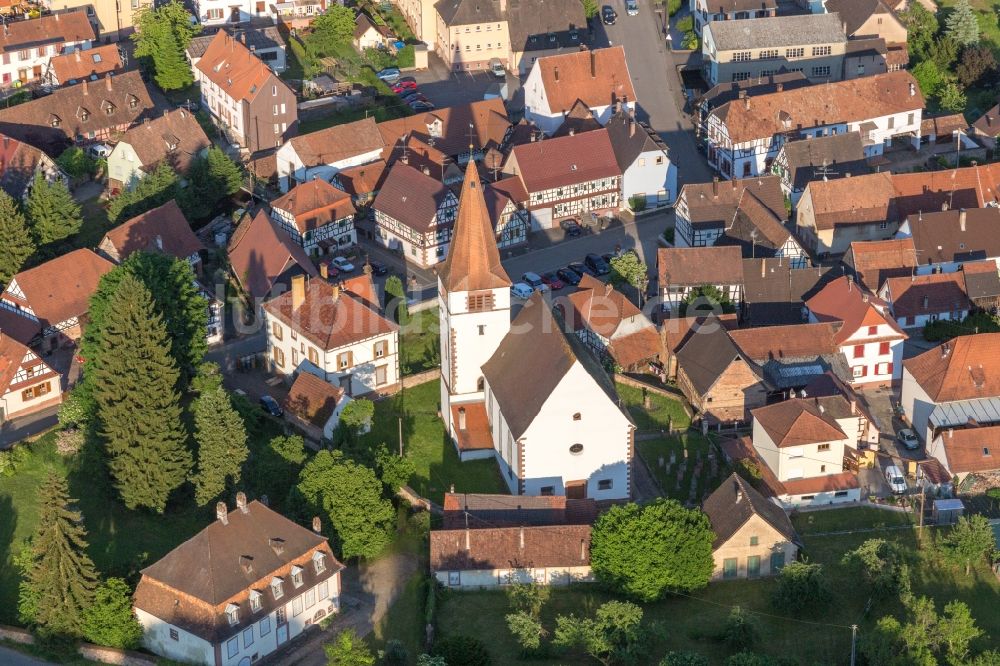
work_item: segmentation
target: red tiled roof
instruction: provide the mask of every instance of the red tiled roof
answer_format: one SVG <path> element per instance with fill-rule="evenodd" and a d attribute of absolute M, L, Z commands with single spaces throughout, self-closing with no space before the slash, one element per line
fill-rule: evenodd
<path fill-rule="evenodd" d="M 578 98 L 591 108 L 606 106 L 620 100 L 636 101 L 636 95 L 630 76 L 624 49 L 621 45 L 608 48 L 586 50 L 539 58 L 534 65 L 539 68 L 549 107 L 552 112 L 561 112 L 571 109 Z"/>
<path fill-rule="evenodd" d="M 860 485 L 857 475 L 851 471 L 817 477 L 789 480 L 780 483 L 786 494 L 793 496 L 858 489 Z"/>
<path fill-rule="evenodd" d="M 940 211 L 944 209 L 953 210 L 963 208 L 979 208 L 990 202 L 1000 199 L 998 188 L 1000 181 L 1000 168 L 996 165 L 981 165 L 938 171 L 893 174 L 892 179 L 895 190 L 897 213 L 900 220 L 912 215 Z"/>
<path fill-rule="evenodd" d="M 352 217 L 356 211 L 350 196 L 348 193 L 335 187 L 323 179 L 317 178 L 297 186 L 271 203 L 272 208 L 286 211 L 293 217 L 296 227 L 303 234 L 342 219 Z"/>
<path fill-rule="evenodd" d="M 347 193 L 353 197 L 360 196 L 366 196 L 380 190 L 388 172 L 386 162 L 382 160 L 341 170 L 337 173 L 336 178 Z"/>
<path fill-rule="evenodd" d="M 840 351 L 834 339 L 840 327 L 839 323 L 823 322 L 824 323 L 799 324 L 741 329 L 730 331 L 731 339 L 747 357 L 756 362 L 825 355 Z"/>
<path fill-rule="evenodd" d="M 456 425 L 455 433 L 459 451 L 492 450 L 494 445 L 484 401 L 455 404 L 451 405 L 452 421 Z M 465 416 L 465 428 L 460 427 L 460 416 L 463 412 Z"/>
<path fill-rule="evenodd" d="M 96 290 L 102 276 L 112 270 L 113 264 L 89 249 L 79 249 L 60 256 L 14 276 L 11 282 L 15 282 L 26 298 L 21 299 L 10 291 L 4 292 L 3 298 L 31 308 L 43 327 L 54 326 L 73 317 L 82 317 L 88 312 L 90 298 Z"/>
<path fill-rule="evenodd" d="M 102 76 L 110 72 L 116 72 L 124 67 L 117 44 L 108 44 L 83 51 L 77 51 L 55 56 L 50 59 L 50 66 L 59 84 L 65 84 L 70 81 L 81 80 L 92 75 Z"/>
<path fill-rule="evenodd" d="M 873 303 L 874 296 L 864 291 L 848 277 L 845 276 L 831 282 L 818 293 L 806 302 L 806 306 L 818 320 L 827 322 L 840 321 L 844 323 L 835 336 L 835 343 L 842 344 L 862 326 L 875 326 L 883 324 L 889 325 L 895 333 L 892 338 L 903 339 L 907 337 L 892 318 L 881 313 Z"/>
<path fill-rule="evenodd" d="M 236 229 L 229 243 L 228 249 L 231 271 L 253 298 L 263 298 L 270 292 L 276 280 L 294 263 L 312 277 L 318 274 L 314 265 L 302 248 L 296 243 L 261 209 L 253 218 L 247 216 Z"/>
<path fill-rule="evenodd" d="M 516 160 L 518 175 L 529 193 L 601 179 L 615 177 L 621 175 L 607 131 L 603 129 L 515 146 L 508 161 Z"/>
<path fill-rule="evenodd" d="M 751 410 L 754 422 L 760 424 L 777 447 L 789 447 L 849 439 L 833 418 L 823 412 L 812 400 L 795 398 L 786 401 Z"/>
<path fill-rule="evenodd" d="M 896 318 L 969 310 L 971 306 L 966 290 L 963 272 L 956 272 L 892 278 L 887 281 L 885 287 L 890 299 L 892 312 Z"/>
<path fill-rule="evenodd" d="M 282 403 L 285 411 L 320 429 L 324 428 L 326 424 L 344 393 L 343 389 L 328 382 L 306 371 L 301 371 L 292 384 L 288 394 Z"/>
<path fill-rule="evenodd" d="M 455 156 L 468 151 L 470 142 L 479 150 L 502 144 L 510 126 L 503 100 L 495 98 L 436 110 L 425 114 L 419 114 L 377 123 L 377 128 L 383 142 L 383 158 L 388 161 L 395 146 L 404 136 L 413 136 L 447 154 Z M 433 128 L 440 127 L 440 135 Z M 470 139 L 470 128 L 473 134 Z"/>
<path fill-rule="evenodd" d="M 235 39 L 224 30 L 220 30 L 209 44 L 205 52 L 196 65 L 206 78 L 223 90 L 228 97 L 240 101 L 253 101 L 266 85 L 288 86 L 284 82 L 277 78 L 269 67 L 252 52 L 240 41 Z"/>
<path fill-rule="evenodd" d="M 185 259 L 205 248 L 193 231 L 176 201 L 172 200 L 165 204 L 130 219 L 107 233 L 103 239 L 110 242 L 116 252 L 118 260 L 122 261 L 136 251 L 159 250 L 176 258 Z"/>
<path fill-rule="evenodd" d="M 587 525 L 556 525 L 501 528 L 438 530 L 430 532 L 430 567 L 432 571 L 481 570 L 510 569 L 516 566 L 537 568 L 586 567 L 590 565 L 590 555 L 589 551 L 591 527 Z"/>
<path fill-rule="evenodd" d="M 657 260 L 660 286 L 673 285 L 699 286 L 704 284 L 717 285 L 727 285 L 742 284 L 743 280 L 742 252 L 738 246 L 722 246 L 715 247 L 658 248 Z"/>
<path fill-rule="evenodd" d="M 870 224 L 875 222 L 890 221 L 895 222 L 897 214 L 894 205 L 894 189 L 892 175 L 887 172 L 875 173 L 823 181 L 819 180 L 810 182 L 805 188 L 812 201 L 816 229 L 827 230 L 854 224 Z"/>
<path fill-rule="evenodd" d="M 956 337 L 940 346 L 903 361 L 904 367 L 914 378 L 931 400 L 937 403 L 1000 396 L 1000 333 L 983 333 Z"/>
<path fill-rule="evenodd" d="M 853 267 L 860 282 L 873 291 L 878 290 L 886 278 L 910 274 L 912 269 L 918 265 L 917 257 L 912 237 L 898 239 L 861 242 L 852 242 L 849 250 L 844 259 L 846 264 Z"/>
<path fill-rule="evenodd" d="M 0 37 L 0 50 L 7 54 L 28 48 L 34 48 L 44 45 L 58 45 L 95 40 L 94 29 L 83 9 L 47 14 L 34 19 L 22 20 L 9 20 L 4 23 L 4 29 Z"/>
<path fill-rule="evenodd" d="M 1000 469 L 1000 426 L 994 426 L 957 429 L 941 432 L 940 437 L 947 459 L 947 467 L 951 473 L 987 472 Z"/>

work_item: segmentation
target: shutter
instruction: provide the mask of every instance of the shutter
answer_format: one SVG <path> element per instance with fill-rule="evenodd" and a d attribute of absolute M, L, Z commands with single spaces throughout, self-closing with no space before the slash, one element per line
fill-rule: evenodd
<path fill-rule="evenodd" d="M 889 362 L 885 364 L 886 366 L 886 374 L 892 375 L 893 371 L 893 362 Z"/>

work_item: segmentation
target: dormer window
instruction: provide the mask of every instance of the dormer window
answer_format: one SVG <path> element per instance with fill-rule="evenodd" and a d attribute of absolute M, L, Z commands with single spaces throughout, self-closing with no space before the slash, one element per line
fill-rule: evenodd
<path fill-rule="evenodd" d="M 138 98 L 134 96 L 130 96 L 128 101 L 129 107 L 133 109 L 137 107 L 139 102 Z"/>
<path fill-rule="evenodd" d="M 58 116 L 54 115 L 52 115 L 50 122 L 51 126 L 54 127 L 59 127 L 61 124 L 61 120 Z"/>
<path fill-rule="evenodd" d="M 239 622 L 239 607 L 235 604 L 231 603 L 227 605 L 225 612 L 226 612 L 227 617 L 230 626 L 236 626 Z"/>
<path fill-rule="evenodd" d="M 291 577 L 293 585 L 296 588 L 301 586 L 303 582 L 302 576 L 303 568 L 294 565 L 291 569 Z"/>
<path fill-rule="evenodd" d="M 323 553 L 316 551 L 312 557 L 314 568 L 316 573 L 320 574 L 324 572 L 326 568 L 325 561 L 325 556 Z"/>
<path fill-rule="evenodd" d="M 249 597 L 250 608 L 252 612 L 257 612 L 261 610 L 262 606 L 262 599 L 263 595 L 259 591 L 255 590 L 251 590 Z"/>
<path fill-rule="evenodd" d="M 275 599 L 279 599 L 283 597 L 283 580 L 277 577 L 272 579 L 270 585 L 273 595 Z"/>
<path fill-rule="evenodd" d="M 109 103 L 107 103 L 105 109 L 107 115 L 113 115 L 116 109 L 116 108 L 113 104 Z"/>

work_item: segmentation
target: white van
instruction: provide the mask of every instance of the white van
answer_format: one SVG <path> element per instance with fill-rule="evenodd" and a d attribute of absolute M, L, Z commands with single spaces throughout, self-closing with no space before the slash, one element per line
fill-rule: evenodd
<path fill-rule="evenodd" d="M 489 61 L 489 71 L 496 77 L 506 79 L 506 72 L 501 60 L 495 57 Z"/>
<path fill-rule="evenodd" d="M 906 492 L 907 488 L 906 480 L 900 468 L 894 465 L 889 465 L 885 470 L 885 478 L 891 490 L 895 494 L 902 494 Z"/>

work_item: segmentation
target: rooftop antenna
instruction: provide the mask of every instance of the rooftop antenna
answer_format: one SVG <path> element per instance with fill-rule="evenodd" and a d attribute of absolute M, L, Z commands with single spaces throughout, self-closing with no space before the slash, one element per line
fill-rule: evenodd
<path fill-rule="evenodd" d="M 474 161 L 474 142 L 476 138 L 476 134 L 474 124 L 470 121 L 468 125 L 468 130 L 467 134 L 469 141 L 469 162 Z"/>
<path fill-rule="evenodd" d="M 836 175 L 838 172 L 831 170 L 826 158 L 824 158 L 822 164 L 814 170 L 814 178 L 822 178 L 823 181 L 827 181 L 829 176 Z"/>

